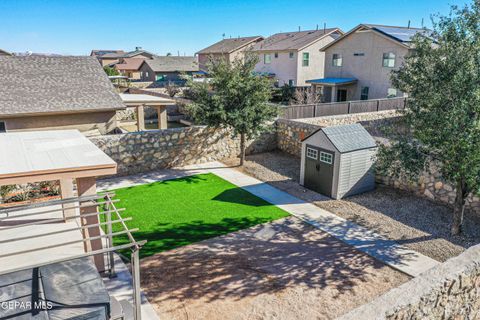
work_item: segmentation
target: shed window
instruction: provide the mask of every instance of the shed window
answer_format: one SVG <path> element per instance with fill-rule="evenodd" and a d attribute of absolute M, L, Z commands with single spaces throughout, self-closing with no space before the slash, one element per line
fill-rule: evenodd
<path fill-rule="evenodd" d="M 390 53 L 384 53 L 383 56 L 383 67 L 387 67 L 391 68 L 395 67 L 395 54 L 392 52 L 388 52 Z"/>
<path fill-rule="evenodd" d="M 4 121 L 0 121 L 0 133 L 5 133 L 6 131 L 6 123 Z"/>
<path fill-rule="evenodd" d="M 333 162 L 333 155 L 329 153 L 324 152 L 320 152 L 320 161 L 321 161 L 328 164 L 332 164 Z"/>
<path fill-rule="evenodd" d="M 303 53 L 302 66 L 309 66 L 309 54 L 310 53 L 307 52 Z"/>
<path fill-rule="evenodd" d="M 342 67 L 343 63 L 342 55 L 340 54 L 333 54 L 333 58 L 332 63 L 333 61 L 333 66 L 338 67 Z"/>
<path fill-rule="evenodd" d="M 312 148 L 308 148 L 307 146 L 306 152 L 306 156 L 309 158 L 316 160 L 318 159 L 318 150 Z"/>

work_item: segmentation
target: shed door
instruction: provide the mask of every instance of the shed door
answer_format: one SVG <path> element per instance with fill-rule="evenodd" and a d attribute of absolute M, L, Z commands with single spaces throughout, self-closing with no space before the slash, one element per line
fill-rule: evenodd
<path fill-rule="evenodd" d="M 332 191 L 334 167 L 334 153 L 320 148 L 309 145 L 306 145 L 305 158 L 305 172 L 304 183 L 305 187 L 330 197 L 332 196 Z"/>

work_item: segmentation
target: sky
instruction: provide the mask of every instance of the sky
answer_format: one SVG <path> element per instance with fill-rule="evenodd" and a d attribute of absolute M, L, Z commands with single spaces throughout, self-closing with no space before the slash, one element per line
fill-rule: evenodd
<path fill-rule="evenodd" d="M 280 32 L 315 29 L 317 26 L 338 27 L 346 32 L 360 23 L 380 24 L 406 26 L 410 20 L 412 26 L 421 26 L 422 18 L 426 27 L 431 26 L 431 15 L 437 13 L 448 15 L 451 5 L 464 5 L 473 1 L 457 0 L 310 0 L 250 0 L 236 1 L 214 0 L 142 0 L 75 0 L 0 0 L 0 48 L 14 52 L 55 53 L 73 55 L 88 55 L 92 49 L 122 49 L 128 51 L 134 50 L 138 46 L 153 53 L 164 55 L 169 52 L 175 55 L 190 55 L 226 37 L 250 36 L 257 35 L 267 36 Z"/>

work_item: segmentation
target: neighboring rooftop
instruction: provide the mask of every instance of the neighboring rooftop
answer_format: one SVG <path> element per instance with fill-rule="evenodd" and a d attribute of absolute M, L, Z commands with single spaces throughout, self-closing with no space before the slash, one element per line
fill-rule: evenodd
<path fill-rule="evenodd" d="M 427 36 L 432 32 L 430 30 L 423 28 L 404 27 L 396 26 L 392 26 L 369 24 L 360 24 L 336 40 L 326 45 L 322 50 L 332 46 L 338 42 L 349 36 L 351 34 L 359 30 L 371 30 L 377 32 L 386 37 L 404 46 L 409 47 L 412 40 L 414 36 L 420 33 Z"/>
<path fill-rule="evenodd" d="M 125 108 L 120 97 L 95 57 L 62 56 L 62 57 L 43 56 L 7 57 L 0 57 L 0 102 L 0 116 L 17 116 L 26 114 L 88 112 L 94 110 L 112 110 Z"/>
<path fill-rule="evenodd" d="M 122 50 L 92 50 L 90 56 L 95 56 L 97 57 L 102 56 L 106 54 L 123 54 L 126 52 Z"/>
<path fill-rule="evenodd" d="M 100 58 L 132 58 L 139 55 L 144 54 L 153 57 L 156 55 L 148 51 L 144 50 L 140 47 L 136 47 L 134 51 L 125 52 L 123 51 L 118 52 L 106 53 L 100 56 Z"/>
<path fill-rule="evenodd" d="M 154 72 L 182 72 L 198 71 L 199 67 L 195 57 L 191 56 L 155 56 L 152 60 L 145 60 L 144 63 L 148 65 Z"/>
<path fill-rule="evenodd" d="M 10 56 L 13 54 L 9 52 L 0 48 L 0 56 Z"/>
<path fill-rule="evenodd" d="M 139 58 L 124 58 L 123 61 L 123 63 L 115 64 L 115 68 L 118 70 L 130 70 L 137 71 L 140 67 L 144 60 L 145 59 Z"/>
<path fill-rule="evenodd" d="M 338 28 L 327 28 L 329 29 L 311 30 L 295 32 L 289 32 L 279 33 L 275 34 L 256 44 L 254 50 L 259 51 L 293 50 L 299 50 L 317 41 L 330 34 L 335 37 L 339 37 L 343 32 Z"/>
<path fill-rule="evenodd" d="M 224 39 L 212 45 L 197 52 L 197 54 L 228 54 L 240 49 L 250 44 L 254 43 L 263 39 L 263 36 L 252 36 L 250 37 L 240 37 L 236 38 Z"/>

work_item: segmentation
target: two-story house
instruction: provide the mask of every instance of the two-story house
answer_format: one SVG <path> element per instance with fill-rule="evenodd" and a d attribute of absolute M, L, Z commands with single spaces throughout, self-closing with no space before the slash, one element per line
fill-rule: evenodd
<path fill-rule="evenodd" d="M 419 33 L 425 33 L 426 29 L 365 24 L 361 24 L 336 40 L 328 44 L 321 49 L 325 56 L 325 77 L 309 78 L 308 82 L 323 92 L 324 101 L 329 102 L 401 97 L 404 94 L 392 86 L 390 77 L 392 70 L 398 69 L 402 64 L 405 56 L 412 50 L 411 43 L 413 37 Z"/>
<path fill-rule="evenodd" d="M 224 39 L 208 47 L 203 49 L 196 53 L 199 62 L 200 70 L 207 71 L 208 64 L 211 60 L 216 61 L 223 59 L 230 63 L 236 59 L 241 59 L 246 51 L 251 50 L 254 45 L 264 38 L 260 36 L 252 36 L 250 37 L 243 37 Z"/>
<path fill-rule="evenodd" d="M 313 30 L 294 32 L 277 33 L 256 44 L 253 50 L 259 55 L 259 61 L 255 68 L 256 72 L 270 76 L 275 78 L 277 86 L 289 85 L 292 86 L 303 86 L 307 85 L 306 80 L 324 77 L 324 53 L 319 50 L 344 34 L 339 28 L 328 28 L 330 29 Z"/>

